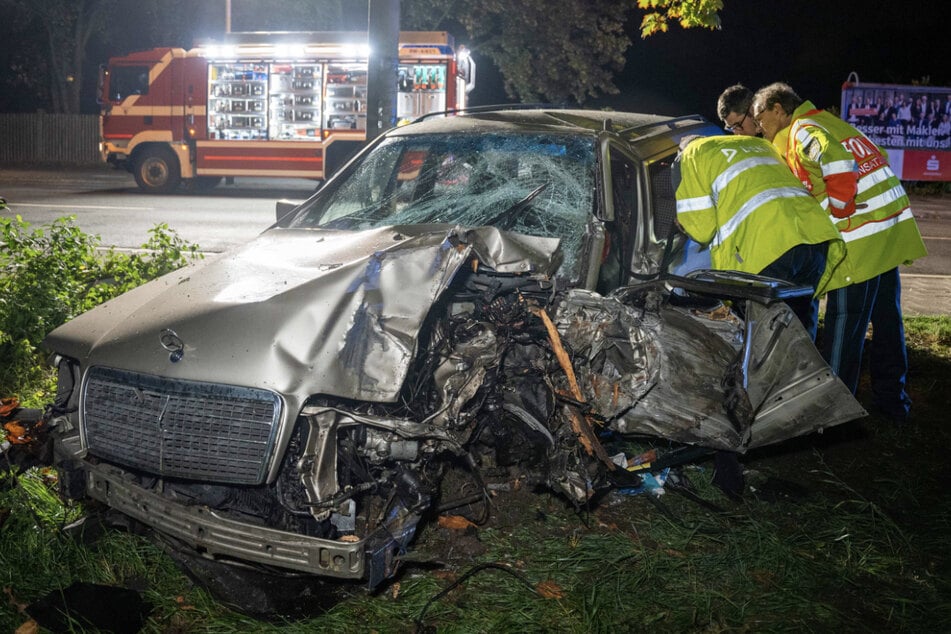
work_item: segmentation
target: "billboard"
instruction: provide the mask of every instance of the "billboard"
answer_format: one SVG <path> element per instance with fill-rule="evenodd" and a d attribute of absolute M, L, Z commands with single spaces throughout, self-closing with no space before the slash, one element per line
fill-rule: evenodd
<path fill-rule="evenodd" d="M 857 82 L 846 82 L 842 87 L 841 117 L 860 130 L 880 147 L 886 150 L 892 168 L 902 181 L 951 181 L 951 87 L 861 83 Z"/>

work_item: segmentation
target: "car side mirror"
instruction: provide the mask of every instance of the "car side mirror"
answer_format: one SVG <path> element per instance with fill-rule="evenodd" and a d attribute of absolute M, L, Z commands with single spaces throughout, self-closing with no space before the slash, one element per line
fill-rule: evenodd
<path fill-rule="evenodd" d="M 300 202 L 287 199 L 281 199 L 276 202 L 275 212 L 276 222 L 278 226 L 284 227 L 288 226 L 290 221 L 293 216 L 292 212 L 300 205 Z"/>

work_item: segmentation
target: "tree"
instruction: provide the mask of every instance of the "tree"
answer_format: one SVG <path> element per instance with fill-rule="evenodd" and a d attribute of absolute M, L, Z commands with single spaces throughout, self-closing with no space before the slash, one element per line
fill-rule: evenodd
<path fill-rule="evenodd" d="M 50 107 L 54 112 L 75 113 L 80 112 L 80 95 L 83 82 L 83 68 L 87 46 L 92 35 L 102 31 L 115 0 L 3 0 L 25 19 L 27 29 L 36 31 L 45 35 L 46 79 Z"/>
<path fill-rule="evenodd" d="M 581 102 L 600 93 L 618 93 L 611 79 L 624 66 L 624 53 L 631 43 L 623 29 L 628 8 L 615 0 L 486 0 L 474 3 L 463 0 L 403 0 L 404 17 L 402 25 L 403 29 L 448 30 L 460 35 L 455 25 L 461 26 L 473 49 L 493 62 L 501 72 L 506 92 L 510 97 L 525 101 Z"/>
<path fill-rule="evenodd" d="M 638 7 L 648 12 L 642 18 L 641 29 L 643 39 L 658 32 L 667 32 L 670 21 L 676 21 L 684 28 L 698 28 L 716 29 L 720 28 L 719 12 L 723 7 L 723 0 L 637 0 Z"/>
<path fill-rule="evenodd" d="M 343 29 L 343 0 L 312 0 L 305 2 L 298 0 L 271 0 L 264 2 L 257 0 L 232 0 L 232 31 L 329 31 Z M 362 17 L 366 18 L 365 10 Z"/>
<path fill-rule="evenodd" d="M 623 2 L 615 0 L 484 0 L 477 2 L 462 0 L 403 0 L 403 28 L 408 29 L 464 31 L 475 51 L 491 60 L 499 68 L 508 97 L 525 101 L 583 102 L 590 97 L 618 93 L 612 77 L 624 67 L 625 54 L 631 43 L 625 29 L 628 20 L 638 8 L 649 11 L 643 17 L 641 29 L 642 37 L 667 30 L 669 22 L 675 21 L 685 28 L 701 27 L 716 28 L 722 0 L 642 0 Z"/>
<path fill-rule="evenodd" d="M 45 73 L 37 73 L 37 66 L 45 67 L 45 49 L 31 36 L 30 25 L 26 24 L 14 7 L 0 0 L 0 24 L 4 24 L 4 32 L 7 42 L 17 42 L 15 46 L 0 47 L 0 112 L 25 112 L 34 110 L 38 107 L 49 108 L 48 100 L 38 104 L 34 96 L 40 92 L 45 93 L 46 85 L 45 81 L 40 85 Z"/>

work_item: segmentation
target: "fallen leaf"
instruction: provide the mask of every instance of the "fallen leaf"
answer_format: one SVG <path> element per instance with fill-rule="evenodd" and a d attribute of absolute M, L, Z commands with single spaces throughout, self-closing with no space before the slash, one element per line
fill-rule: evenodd
<path fill-rule="evenodd" d="M 391 595 L 393 599 L 397 598 L 400 592 L 401 586 L 399 581 L 392 583 L 391 590 Z"/>
<path fill-rule="evenodd" d="M 463 530 L 470 527 L 477 527 L 474 523 L 461 516 L 453 515 L 449 516 L 440 516 L 438 519 L 439 526 L 454 530 Z"/>
<path fill-rule="evenodd" d="M 9 397 L 0 399 L 0 417 L 9 417 L 19 406 L 19 399 L 16 397 Z"/>
<path fill-rule="evenodd" d="M 27 429 L 17 419 L 4 424 L 3 427 L 7 434 L 7 440 L 12 444 L 27 444 L 31 439 Z"/>
<path fill-rule="evenodd" d="M 187 604 L 184 596 L 180 595 L 175 599 L 180 609 L 185 610 L 195 610 L 196 608 L 192 605 Z"/>
<path fill-rule="evenodd" d="M 14 607 L 20 614 L 25 614 L 25 610 L 27 606 L 27 603 L 22 603 L 16 600 L 13 594 L 12 588 L 9 586 L 5 586 L 3 589 L 4 594 L 6 594 L 8 598 L 8 602 L 10 606 Z"/>
<path fill-rule="evenodd" d="M 40 630 L 39 625 L 35 620 L 31 619 L 22 624 L 15 630 L 15 634 L 38 634 Z"/>
<path fill-rule="evenodd" d="M 551 580 L 546 580 L 538 583 L 536 586 L 537 593 L 544 598 L 551 599 L 560 599 L 564 598 L 564 591 L 558 584 Z"/>

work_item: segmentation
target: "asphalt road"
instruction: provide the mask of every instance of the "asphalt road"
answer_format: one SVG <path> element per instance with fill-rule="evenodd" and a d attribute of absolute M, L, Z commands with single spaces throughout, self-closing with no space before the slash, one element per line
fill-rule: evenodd
<path fill-rule="evenodd" d="M 185 192 L 172 195 L 150 195 L 139 192 L 130 174 L 103 166 L 84 170 L 32 170 L 0 168 L 0 195 L 7 199 L 10 208 L 0 213 L 9 217 L 19 215 L 34 226 L 41 226 L 65 215 L 75 215 L 78 226 L 85 232 L 99 235 L 104 246 L 135 249 L 147 241 L 149 229 L 159 223 L 165 223 L 187 241 L 198 244 L 204 252 L 220 252 L 254 238 L 275 220 L 275 201 L 282 198 L 302 200 L 314 191 L 316 182 L 300 179 L 267 179 L 239 178 L 231 185 L 223 183 L 211 191 L 196 196 Z M 912 196 L 912 205 L 930 255 L 902 269 L 904 309 L 907 314 L 951 314 L 951 197 Z"/>
<path fill-rule="evenodd" d="M 149 229 L 163 222 L 187 241 L 197 244 L 205 252 L 219 252 L 248 241 L 272 224 L 275 218 L 275 202 L 280 198 L 306 199 L 314 190 L 317 182 L 301 179 L 237 179 L 234 185 L 221 184 L 211 191 L 195 196 L 184 192 L 171 195 L 151 195 L 140 192 L 130 174 L 104 166 L 100 169 L 59 171 L 0 169 L 0 196 L 6 198 L 9 208 L 0 214 L 10 217 L 19 215 L 33 226 L 45 225 L 60 217 L 75 214 L 77 224 L 84 232 L 99 235 L 104 246 L 135 249 L 147 241 Z"/>
<path fill-rule="evenodd" d="M 903 274 L 921 274 L 944 275 L 951 274 L 951 197 L 947 196 L 940 197 L 912 196 L 912 207 L 928 251 L 928 256 L 903 269 Z"/>

